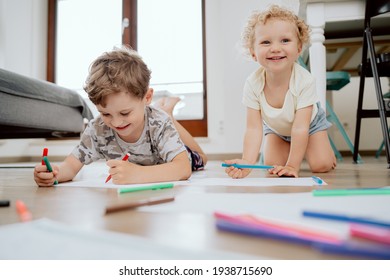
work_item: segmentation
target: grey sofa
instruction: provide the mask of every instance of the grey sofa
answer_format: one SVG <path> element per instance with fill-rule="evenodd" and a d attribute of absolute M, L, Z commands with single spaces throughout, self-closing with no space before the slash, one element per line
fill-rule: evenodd
<path fill-rule="evenodd" d="M 93 114 L 81 96 L 75 91 L 61 87 L 53 83 L 31 78 L 2 69 L 0 69 L 0 139 L 25 138 L 53 138 L 78 137 L 83 130 L 85 125 L 85 121 L 93 118 Z"/>

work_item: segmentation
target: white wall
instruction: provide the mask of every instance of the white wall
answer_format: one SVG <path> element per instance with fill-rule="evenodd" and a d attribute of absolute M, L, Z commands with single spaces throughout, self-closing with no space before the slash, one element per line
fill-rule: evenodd
<path fill-rule="evenodd" d="M 199 140 L 206 153 L 212 154 L 231 153 L 242 153 L 242 142 L 245 126 L 245 109 L 241 102 L 242 89 L 246 78 L 258 65 L 242 56 L 238 46 L 241 32 L 247 18 L 252 10 L 261 9 L 272 3 L 283 4 L 298 12 L 299 0 L 274 1 L 270 0 L 206 0 L 206 39 L 209 134 L 208 138 Z M 0 67 L 36 78 L 45 79 L 46 71 L 47 0 L 0 0 Z M 65 155 L 69 153 L 76 141 L 52 141 L 48 144 L 40 140 L 29 140 L 8 141 L 2 140 L 0 144 L 0 157 L 39 156 L 42 146 L 50 145 L 51 155 Z M 348 132 L 354 131 L 355 107 L 351 99 L 356 98 L 356 87 L 348 86 L 343 91 L 335 94 L 335 109 L 340 115 L 342 122 L 349 123 Z M 375 150 L 380 142 L 380 130 L 372 131 L 369 138 L 364 132 L 361 148 Z M 336 138 L 337 146 L 344 147 L 342 140 Z M 378 139 L 370 140 L 371 135 L 378 135 Z M 377 122 L 379 127 L 378 119 L 369 121 Z"/>

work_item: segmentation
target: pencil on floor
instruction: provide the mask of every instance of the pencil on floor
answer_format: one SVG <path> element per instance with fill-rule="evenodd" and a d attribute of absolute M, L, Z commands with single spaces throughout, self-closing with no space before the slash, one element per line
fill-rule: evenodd
<path fill-rule="evenodd" d="M 106 207 L 106 211 L 105 214 L 107 214 L 120 211 L 132 209 L 143 206 L 147 206 L 165 203 L 169 202 L 174 201 L 175 197 L 167 197 L 163 198 L 155 198 L 143 200 L 132 202 L 115 205 L 110 206 Z"/>

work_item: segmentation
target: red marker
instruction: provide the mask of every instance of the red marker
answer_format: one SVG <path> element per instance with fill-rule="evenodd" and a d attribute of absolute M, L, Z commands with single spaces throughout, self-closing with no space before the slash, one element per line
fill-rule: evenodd
<path fill-rule="evenodd" d="M 17 212 L 18 212 L 20 219 L 22 222 L 26 222 L 31 220 L 32 219 L 32 215 L 27 208 L 23 201 L 19 200 L 16 200 L 15 203 Z"/>
<path fill-rule="evenodd" d="M 48 148 L 44 148 L 43 150 L 42 159 L 42 163 L 40 164 L 45 165 L 45 163 L 43 159 L 43 157 L 47 156 L 46 157 L 48 156 Z"/>
<path fill-rule="evenodd" d="M 127 161 L 130 155 L 128 152 L 122 159 L 122 161 Z M 107 178 L 105 182 L 106 184 L 111 178 L 111 173 Z"/>

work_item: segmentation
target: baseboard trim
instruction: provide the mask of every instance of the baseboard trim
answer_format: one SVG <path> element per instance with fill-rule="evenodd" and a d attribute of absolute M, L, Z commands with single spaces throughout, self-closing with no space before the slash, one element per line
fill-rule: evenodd
<path fill-rule="evenodd" d="M 35 157 L 37 156 L 32 157 L 26 156 L 23 156 L 19 157 L 0 157 L 0 164 L 15 163 L 21 163 L 26 162 L 24 163 L 29 163 L 33 162 L 40 163 L 42 159 L 41 157 Z M 50 156 L 50 161 L 53 162 L 61 162 L 67 157 L 63 156 Z"/>

